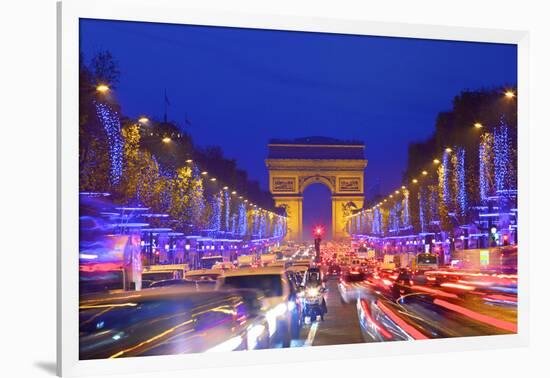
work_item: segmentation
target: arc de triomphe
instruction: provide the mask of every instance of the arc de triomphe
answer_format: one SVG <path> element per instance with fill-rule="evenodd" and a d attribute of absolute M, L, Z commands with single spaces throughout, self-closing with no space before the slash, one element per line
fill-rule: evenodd
<path fill-rule="evenodd" d="M 332 198 L 332 234 L 335 239 L 346 237 L 345 222 L 345 217 L 352 208 L 362 208 L 364 199 L 364 173 L 367 163 L 364 152 L 365 147 L 364 143 L 343 141 L 335 139 L 322 137 L 310 137 L 291 140 L 271 140 L 268 146 L 268 156 L 266 163 L 269 173 L 269 186 L 276 206 L 286 207 L 288 217 L 287 226 L 287 240 L 302 240 L 310 235 L 303 235 L 303 228 L 302 207 L 304 190 L 310 185 L 316 183 L 324 184 L 330 189 Z"/>

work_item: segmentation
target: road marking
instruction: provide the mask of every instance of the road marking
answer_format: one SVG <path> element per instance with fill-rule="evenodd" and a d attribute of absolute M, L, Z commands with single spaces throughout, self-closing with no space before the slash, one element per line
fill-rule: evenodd
<path fill-rule="evenodd" d="M 304 346 L 312 346 L 317 330 L 319 322 L 316 321 L 312 323 L 308 336 L 305 342 L 304 341 Z"/>

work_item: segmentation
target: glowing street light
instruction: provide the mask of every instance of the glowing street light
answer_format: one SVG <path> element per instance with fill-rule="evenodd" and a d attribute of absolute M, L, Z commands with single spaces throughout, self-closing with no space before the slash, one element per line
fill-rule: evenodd
<path fill-rule="evenodd" d="M 395 194 L 399 194 L 399 190 L 397 190 L 396 189 Z"/>
<path fill-rule="evenodd" d="M 186 162 L 187 163 L 189 164 L 193 162 L 193 160 L 191 159 L 187 159 Z"/>
<path fill-rule="evenodd" d="M 228 190 L 228 188 L 229 187 L 225 186 L 224 185 L 223 190 Z"/>
<path fill-rule="evenodd" d="M 422 175 L 427 175 L 428 173 L 428 172 L 424 170 L 423 172 L 422 170 Z"/>
<path fill-rule="evenodd" d="M 96 90 L 101 93 L 105 93 L 109 91 L 110 89 L 108 85 L 104 84 L 100 84 L 96 86 Z"/>
<path fill-rule="evenodd" d="M 162 140 L 162 142 L 166 143 L 170 143 L 171 142 L 171 138 L 169 137 L 164 137 Z"/>
<path fill-rule="evenodd" d="M 236 195 L 238 193 L 236 191 L 232 191 L 231 193 L 232 195 Z"/>
<path fill-rule="evenodd" d="M 142 118 L 141 116 L 138 120 L 138 122 L 142 124 L 146 124 L 149 123 L 149 118 L 148 118 L 144 116 Z"/>
<path fill-rule="evenodd" d="M 480 122 L 476 122 L 475 124 L 474 122 L 474 127 L 478 129 L 482 128 L 483 126 Z"/>
<path fill-rule="evenodd" d="M 205 176 L 209 173 L 207 171 L 203 171 L 202 173 L 201 171 L 201 175 Z"/>
<path fill-rule="evenodd" d="M 400 188 L 403 190 L 407 189 L 406 188 L 404 185 Z"/>
<path fill-rule="evenodd" d="M 413 179 L 412 181 L 414 184 L 418 183 L 418 180 L 417 179 Z"/>
<path fill-rule="evenodd" d="M 210 180 L 210 181 L 215 182 L 216 180 L 215 176 L 214 178 L 213 176 Z"/>
<path fill-rule="evenodd" d="M 448 153 L 451 153 L 452 151 L 453 150 L 449 147 L 448 147 L 444 150 Z"/>
<path fill-rule="evenodd" d="M 433 162 L 435 164 L 439 164 L 440 162 L 440 160 L 438 159 L 434 159 Z"/>
<path fill-rule="evenodd" d="M 507 90 L 504 94 L 506 98 L 509 98 L 510 99 L 515 97 L 515 93 L 511 90 Z"/>

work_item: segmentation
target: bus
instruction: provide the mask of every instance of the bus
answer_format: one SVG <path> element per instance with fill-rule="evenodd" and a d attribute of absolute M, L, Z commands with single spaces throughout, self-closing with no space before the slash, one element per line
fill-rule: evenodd
<path fill-rule="evenodd" d="M 206 256 L 201 258 L 200 263 L 202 269 L 211 269 L 215 264 L 219 263 L 224 262 L 224 260 L 223 256 Z"/>
<path fill-rule="evenodd" d="M 412 262 L 412 268 L 413 272 L 422 272 L 432 270 L 437 270 L 439 267 L 439 259 L 437 254 L 429 253 L 421 253 L 416 255 Z"/>

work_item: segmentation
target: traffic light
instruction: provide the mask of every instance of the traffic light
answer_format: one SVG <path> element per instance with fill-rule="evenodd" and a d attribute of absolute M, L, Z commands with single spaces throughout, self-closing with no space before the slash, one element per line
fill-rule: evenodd
<path fill-rule="evenodd" d="M 316 226 L 314 230 L 314 243 L 316 254 L 316 262 L 320 262 L 320 244 L 322 239 L 323 229 L 321 226 Z"/>

